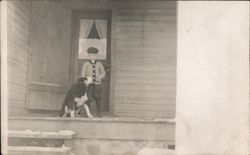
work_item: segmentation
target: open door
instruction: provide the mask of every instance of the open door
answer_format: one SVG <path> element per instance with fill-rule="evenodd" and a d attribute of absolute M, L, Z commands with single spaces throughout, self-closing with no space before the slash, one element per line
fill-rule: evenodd
<path fill-rule="evenodd" d="M 103 92 L 102 96 L 101 111 L 104 112 L 109 112 L 109 86 L 110 80 L 109 82 L 110 76 L 110 53 L 111 19 L 111 12 L 106 11 L 94 12 L 90 11 L 86 12 L 82 11 L 77 11 L 73 13 L 73 39 L 72 48 L 73 52 L 72 63 L 72 69 L 71 67 L 72 72 L 71 77 L 72 75 L 72 83 L 76 81 L 81 75 L 82 67 L 84 62 L 89 61 L 88 55 L 86 49 L 88 45 L 93 43 L 92 38 L 97 38 L 99 49 L 101 49 L 96 58 L 97 59 L 102 62 L 103 65 L 106 72 L 106 75 L 102 82 Z"/>
<path fill-rule="evenodd" d="M 70 23 L 71 25 L 70 16 L 70 10 L 65 10 L 63 15 L 59 12 L 54 11 L 50 6 L 50 3 L 41 6 L 41 2 L 37 1 L 38 2 L 33 2 L 32 11 L 30 31 L 29 62 L 27 102 L 26 109 L 45 110 L 57 110 L 59 111 L 63 102 L 65 95 L 70 83 L 70 70 L 71 40 Z M 53 14 L 53 16 L 49 15 Z"/>

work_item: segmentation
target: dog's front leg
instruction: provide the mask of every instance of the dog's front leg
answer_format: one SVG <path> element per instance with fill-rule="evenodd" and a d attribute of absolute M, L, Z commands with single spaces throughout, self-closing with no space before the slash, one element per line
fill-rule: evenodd
<path fill-rule="evenodd" d="M 84 107 L 87 114 L 88 118 L 93 118 L 93 116 L 90 112 L 89 107 L 85 104 L 84 103 Z"/>

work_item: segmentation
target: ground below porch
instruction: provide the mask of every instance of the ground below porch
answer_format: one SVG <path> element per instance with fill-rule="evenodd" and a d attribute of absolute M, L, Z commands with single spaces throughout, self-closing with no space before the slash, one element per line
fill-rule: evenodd
<path fill-rule="evenodd" d="M 146 148 L 153 148 L 174 149 L 175 141 L 175 121 L 172 119 L 156 119 L 137 118 L 115 117 L 91 118 L 93 119 L 85 118 L 71 118 L 49 117 L 10 117 L 8 125 L 10 130 L 28 130 L 44 132 L 57 132 L 61 130 L 70 130 L 75 132 L 76 134 L 72 140 L 72 151 L 77 155 L 123 155 L 136 155 L 141 149 Z"/>

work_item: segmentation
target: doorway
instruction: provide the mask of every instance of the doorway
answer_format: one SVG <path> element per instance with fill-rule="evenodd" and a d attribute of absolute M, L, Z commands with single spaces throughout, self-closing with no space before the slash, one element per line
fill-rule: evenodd
<path fill-rule="evenodd" d="M 89 60 L 87 52 L 87 48 L 93 46 L 98 46 L 98 53 L 96 57 L 103 65 L 106 72 L 106 75 L 102 81 L 102 96 L 101 109 L 102 113 L 108 113 L 110 109 L 109 101 L 110 83 L 110 70 L 111 62 L 110 58 L 111 32 L 111 11 L 105 11 L 73 11 L 72 26 L 72 55 L 71 62 L 72 60 L 71 71 L 71 83 L 74 83 L 81 75 L 82 68 L 84 63 Z"/>

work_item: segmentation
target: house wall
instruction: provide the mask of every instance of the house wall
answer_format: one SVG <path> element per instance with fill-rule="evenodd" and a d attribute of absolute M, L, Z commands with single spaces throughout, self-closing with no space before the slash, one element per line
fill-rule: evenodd
<path fill-rule="evenodd" d="M 7 12 L 8 18 L 7 16 L 8 32 L 8 58 L 7 56 L 8 62 L 8 99 L 9 115 L 20 114 L 25 114 L 26 93 L 27 81 L 28 70 L 29 40 L 30 23 L 31 11 L 31 5 L 32 5 L 31 1 L 7 1 Z"/>
<path fill-rule="evenodd" d="M 19 2 L 11 1 L 9 4 L 11 9 L 9 18 L 10 31 L 9 36 L 12 36 L 9 47 L 10 51 L 9 58 L 10 63 L 9 68 L 10 98 L 9 107 L 12 109 L 9 115 L 30 114 L 39 114 L 38 110 L 34 112 L 25 108 L 44 109 L 59 109 L 59 107 L 54 105 L 49 101 L 61 102 L 63 91 L 69 78 L 70 72 L 68 72 L 69 63 L 67 62 L 69 57 L 71 38 L 69 30 L 71 29 L 70 20 L 70 10 L 86 10 L 96 8 L 96 10 L 112 10 L 111 65 L 111 74 L 110 99 L 111 109 L 116 116 L 147 117 L 166 117 L 171 118 L 175 116 L 176 75 L 176 2 L 136 2 L 125 3 L 121 2 L 107 2 L 97 3 L 95 2 L 87 3 L 83 1 L 69 1 L 64 3 L 64 6 L 57 2 L 45 1 L 34 2 L 40 11 L 35 18 L 31 16 L 32 8 L 31 2 Z M 62 86 L 62 89 L 56 91 L 61 93 L 59 97 L 51 98 L 57 94 L 48 93 L 55 89 L 50 86 L 43 86 L 43 92 L 39 94 L 38 93 L 30 97 L 27 94 L 27 80 L 36 82 L 53 84 Z M 47 60 L 52 57 L 44 57 L 44 51 L 49 53 L 59 61 Z M 34 35 L 34 27 L 45 30 L 44 33 Z M 34 25 L 32 18 L 42 21 L 39 25 Z M 53 67 L 59 64 L 63 64 L 60 68 L 53 72 Z M 61 35 L 62 40 L 54 40 L 54 36 L 58 37 L 57 33 Z M 41 40 L 33 44 L 36 38 Z M 31 47 L 40 47 L 37 51 Z M 38 90 L 36 86 L 31 85 L 33 89 Z M 31 24 L 33 26 L 33 30 L 29 29 Z M 67 31 L 61 34 L 59 32 L 64 30 Z M 55 74 L 62 75 L 56 78 Z M 14 57 L 16 52 L 19 57 Z M 55 62 L 50 65 L 47 62 Z M 31 70 L 28 77 L 28 70 Z M 50 20 L 58 22 L 50 22 Z M 28 101 L 31 97 L 32 101 Z M 35 102 L 38 98 L 39 102 Z M 47 112 L 45 115 L 51 114 Z M 37 38 L 32 37 L 37 35 Z M 31 73 L 36 71 L 36 74 Z M 18 61 L 13 60 L 18 59 Z"/>
<path fill-rule="evenodd" d="M 176 74 L 176 44 L 177 40 L 176 23 L 176 2 L 166 2 L 164 8 L 159 8 L 159 6 L 155 5 L 144 7 L 140 6 L 126 7 L 121 7 L 119 6 L 113 10 L 114 21 L 113 28 L 113 38 L 114 42 L 112 54 L 114 60 L 112 65 L 114 66 L 113 73 L 114 71 L 114 109 L 115 115 L 122 116 L 156 117 L 174 117 L 175 115 Z"/>
<path fill-rule="evenodd" d="M 50 104 L 52 103 L 60 102 L 61 103 L 65 95 L 66 88 L 69 81 L 70 74 L 69 70 L 70 66 L 71 30 L 71 13 L 70 9 L 67 9 L 57 1 L 9 1 L 8 3 L 8 90 L 8 100 L 9 114 L 10 116 L 25 115 L 44 115 L 48 116 L 54 113 L 50 111 L 37 111 L 37 110 L 48 107 L 49 110 L 51 107 L 55 109 L 61 109 L 57 105 Z M 42 84 L 47 82 L 52 84 L 56 83 L 60 86 L 56 88 Z M 26 109 L 38 109 L 35 111 Z M 56 91 L 55 95 L 54 95 L 52 90 Z M 50 100 L 52 102 L 46 102 L 46 100 Z"/>

